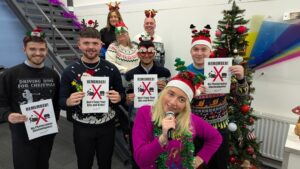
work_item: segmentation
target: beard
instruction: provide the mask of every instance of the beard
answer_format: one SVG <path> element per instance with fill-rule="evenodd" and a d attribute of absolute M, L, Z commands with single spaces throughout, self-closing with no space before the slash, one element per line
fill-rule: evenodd
<path fill-rule="evenodd" d="M 43 65 L 46 58 L 46 56 L 29 56 L 31 57 L 27 56 L 29 62 L 34 65 L 39 66 Z"/>
<path fill-rule="evenodd" d="M 87 50 L 83 52 L 84 56 L 87 58 L 92 60 L 93 59 L 94 59 L 99 56 L 99 52 L 98 52 L 95 50 Z"/>

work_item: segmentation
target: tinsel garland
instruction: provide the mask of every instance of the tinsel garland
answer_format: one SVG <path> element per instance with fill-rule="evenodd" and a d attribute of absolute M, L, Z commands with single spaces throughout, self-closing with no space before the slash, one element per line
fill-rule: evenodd
<path fill-rule="evenodd" d="M 184 168 L 185 169 L 194 169 L 193 165 L 194 157 L 194 147 L 192 135 L 193 134 L 185 133 L 181 136 L 176 136 L 176 138 L 182 142 L 184 147 L 180 154 L 182 161 L 182 165 Z M 161 169 L 168 169 L 168 167 L 166 165 L 168 154 L 169 153 L 165 152 L 161 154 L 156 161 L 156 168 Z M 154 135 L 155 137 L 159 137 L 162 133 L 162 129 L 155 124 L 154 125 Z"/>
<path fill-rule="evenodd" d="M 65 5 L 59 0 L 48 0 L 49 3 L 53 5 L 61 6 Z"/>

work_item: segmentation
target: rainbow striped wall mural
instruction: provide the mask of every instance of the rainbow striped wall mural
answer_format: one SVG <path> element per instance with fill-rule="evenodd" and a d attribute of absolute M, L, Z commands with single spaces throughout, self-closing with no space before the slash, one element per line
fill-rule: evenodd
<path fill-rule="evenodd" d="M 251 57 L 251 60 L 249 62 L 249 66 L 257 70 L 262 68 L 283 62 L 300 56 L 300 23 L 296 24 L 292 24 L 276 22 L 264 21 L 264 16 L 254 16 L 251 20 L 250 31 L 252 31 L 248 34 L 247 41 L 249 42 L 249 46 L 247 48 L 245 57 Z"/>

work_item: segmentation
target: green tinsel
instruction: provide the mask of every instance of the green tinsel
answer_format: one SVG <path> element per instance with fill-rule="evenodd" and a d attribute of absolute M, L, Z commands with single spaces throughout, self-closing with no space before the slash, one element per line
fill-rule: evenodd
<path fill-rule="evenodd" d="M 181 150 L 180 155 L 182 159 L 182 164 L 184 168 L 185 169 L 194 169 L 193 165 L 194 157 L 194 147 L 192 135 L 193 134 L 185 133 L 181 136 L 175 137 L 182 142 L 184 147 L 182 151 Z M 168 158 L 168 154 L 169 153 L 165 152 L 161 154 L 156 161 L 156 165 L 158 169 L 168 169 L 167 165 L 166 167 L 166 162 Z M 155 137 L 159 137 L 162 133 L 162 129 L 155 124 L 154 125 L 154 135 Z"/>

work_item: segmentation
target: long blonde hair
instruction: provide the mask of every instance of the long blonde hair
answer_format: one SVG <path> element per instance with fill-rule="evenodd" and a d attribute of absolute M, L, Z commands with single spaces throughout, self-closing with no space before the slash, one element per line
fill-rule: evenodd
<path fill-rule="evenodd" d="M 183 111 L 178 114 L 176 118 L 177 124 L 175 134 L 183 135 L 181 134 L 186 133 L 192 134 L 191 133 L 191 109 L 189 99 L 186 99 L 185 107 Z M 165 113 L 163 107 L 163 99 L 164 97 L 170 89 L 175 88 L 172 86 L 168 86 L 162 91 L 161 92 L 152 107 L 152 120 L 156 125 L 161 126 L 161 124 L 164 117 L 165 119 Z"/>

